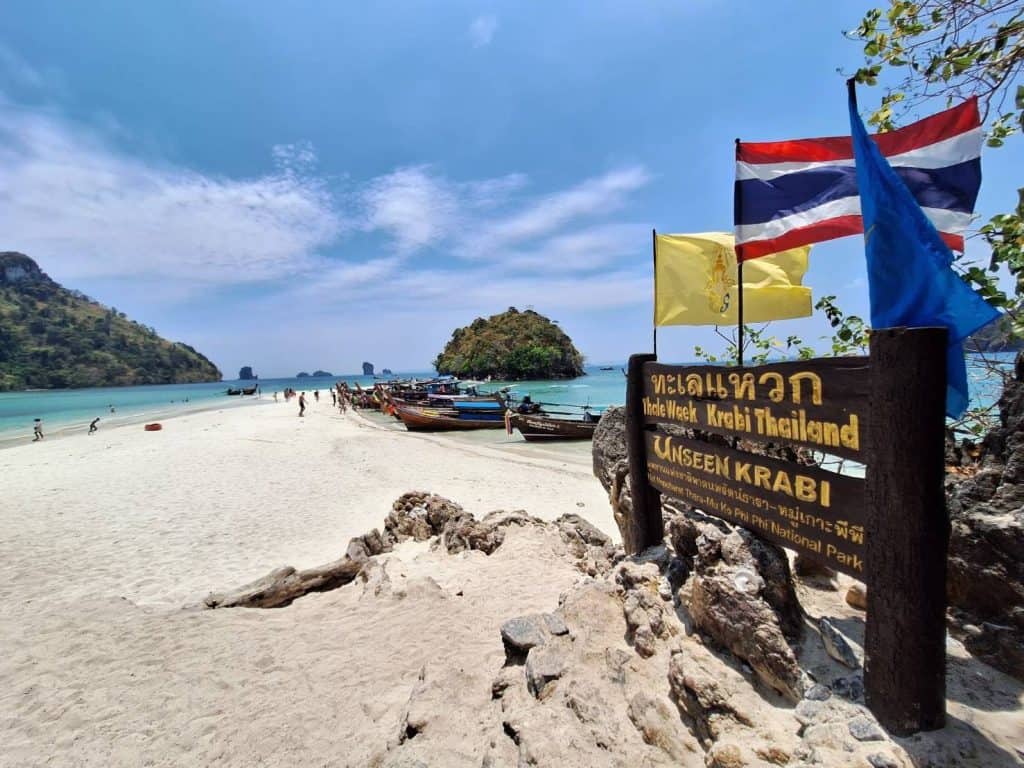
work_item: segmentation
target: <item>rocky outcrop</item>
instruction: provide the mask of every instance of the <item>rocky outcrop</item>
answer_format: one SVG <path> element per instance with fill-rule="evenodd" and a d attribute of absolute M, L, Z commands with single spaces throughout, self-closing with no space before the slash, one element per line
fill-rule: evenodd
<path fill-rule="evenodd" d="M 248 366 L 243 366 L 239 372 L 238 379 L 243 381 L 254 380 L 258 378 L 253 372 L 252 367 Z"/>
<path fill-rule="evenodd" d="M 526 526 L 551 526 L 556 530 L 568 556 L 575 558 L 575 565 L 581 572 L 593 576 L 607 574 L 622 554 L 604 533 L 576 514 L 566 514 L 551 523 L 547 523 L 522 511 L 495 511 L 478 520 L 458 504 L 439 495 L 414 490 L 397 498 L 385 519 L 383 533 L 375 529 L 350 540 L 344 556 L 338 560 L 320 567 L 299 571 L 290 566 L 284 566 L 253 582 L 227 592 L 210 594 L 203 601 L 206 608 L 250 607 L 271 608 L 287 606 L 299 597 L 314 592 L 336 589 L 356 579 L 366 566 L 373 568 L 372 557 L 392 551 L 394 545 L 408 540 L 421 541 L 435 539 L 434 548 L 442 548 L 451 554 L 472 550 L 493 554 L 502 544 L 510 528 Z"/>
<path fill-rule="evenodd" d="M 678 499 L 663 496 L 663 508 L 667 523 L 667 536 L 675 554 L 661 567 L 667 577 L 670 562 L 678 584 L 692 571 L 693 575 L 679 594 L 680 603 L 688 611 L 695 628 L 751 666 L 763 682 L 795 703 L 802 696 L 803 677 L 790 642 L 800 639 L 804 620 L 794 587 L 785 551 L 749 532 L 693 508 Z M 621 531 L 632 512 L 628 487 L 624 409 L 608 409 L 594 434 L 593 472 L 610 493 L 612 506 Z M 639 628 L 629 627 L 637 651 L 643 655 L 653 655 L 653 638 L 658 636 L 657 614 L 647 593 L 639 591 L 626 598 Z"/>
<path fill-rule="evenodd" d="M 621 407 L 610 407 L 605 410 L 595 430 L 592 442 L 592 462 L 594 474 L 608 493 L 614 519 L 622 537 L 626 541 L 629 522 L 632 517 L 632 496 L 628 474 L 627 453 L 625 439 L 625 409 Z"/>
<path fill-rule="evenodd" d="M 968 649 L 997 668 L 1024 681 L 1024 356 L 1018 355 L 1013 376 L 1007 383 L 999 402 L 1000 424 L 983 439 L 979 452 L 961 444 L 958 455 L 961 463 L 970 467 L 966 474 L 949 474 L 947 485 L 951 525 L 950 554 L 947 583 L 949 603 L 954 608 L 960 635 Z"/>
<path fill-rule="evenodd" d="M 694 559 L 694 575 L 690 583 L 688 606 L 696 628 L 751 666 L 763 682 L 793 702 L 799 701 L 803 693 L 803 675 L 788 639 L 798 639 L 802 630 L 802 615 L 790 577 L 788 561 L 783 551 L 740 528 L 724 534 L 716 527 L 706 526 L 697 541 L 697 553 Z"/>
<path fill-rule="evenodd" d="M 364 376 L 370 376 L 374 375 L 374 365 L 369 362 L 362 362 L 362 371 Z"/>
<path fill-rule="evenodd" d="M 478 587 L 474 597 L 466 584 L 492 563 L 526 572 L 552 558 L 583 571 L 552 604 L 493 623 L 486 636 L 465 635 L 488 663 L 470 663 L 451 649 L 439 663 L 436 647 L 409 643 L 407 652 L 420 655 L 401 682 L 401 689 L 355 688 L 385 725 L 360 764 L 384 766 L 594 766 L 814 766 L 1003 765 L 1009 754 L 977 734 L 983 725 L 952 719 L 946 730 L 898 742 L 887 737 L 863 705 L 863 676 L 827 655 L 817 641 L 799 645 L 801 664 L 813 681 L 796 700 L 770 659 L 758 670 L 759 659 L 801 616 L 776 551 L 720 522 L 691 511 L 671 513 L 671 543 L 626 559 L 598 529 L 572 513 L 549 523 L 519 511 L 490 513 L 479 520 L 454 501 L 429 493 L 412 491 L 394 502 L 381 531 L 373 530 L 349 541 L 344 558 L 321 569 L 283 569 L 228 596 L 210 596 L 208 607 L 284 605 L 274 595 L 297 597 L 303 588 L 326 590 L 355 579 L 347 594 L 337 595 L 338 621 L 349 621 L 348 610 L 362 605 L 363 616 L 424 611 L 449 628 L 451 620 L 472 623 L 476 615 L 454 608 L 464 600 L 502 600 Z M 734 582 L 714 600 L 729 605 L 748 597 L 758 608 L 745 607 L 753 636 L 764 626 L 774 626 L 774 636 L 759 635 L 756 652 L 733 648 L 698 623 L 691 593 L 702 580 L 713 591 L 726 573 Z M 949 667 L 951 700 L 961 700 L 966 686 L 976 686 L 981 665 L 969 659 Z M 432 550 L 413 559 L 385 555 L 398 542 L 433 539 Z M 851 626 L 819 613 L 810 618 L 833 641 Z M 454 580 L 444 565 L 433 577 L 423 571 L 425 557 L 442 563 L 449 554 L 464 567 Z M 1020 691 L 986 678 L 1004 708 L 1015 704 Z M 817 592 L 831 616 L 842 605 L 839 593 Z M 583 575 L 598 551 L 610 566 L 595 576 Z M 733 614 L 714 614 L 713 621 L 731 622 Z"/>

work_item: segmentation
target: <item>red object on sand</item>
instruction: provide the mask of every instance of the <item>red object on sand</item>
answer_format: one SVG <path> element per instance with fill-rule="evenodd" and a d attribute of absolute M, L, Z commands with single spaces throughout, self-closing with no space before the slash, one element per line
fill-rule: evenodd
<path fill-rule="evenodd" d="M 158 431 L 162 429 L 162 425 L 159 423 L 144 424 L 144 431 Z"/>

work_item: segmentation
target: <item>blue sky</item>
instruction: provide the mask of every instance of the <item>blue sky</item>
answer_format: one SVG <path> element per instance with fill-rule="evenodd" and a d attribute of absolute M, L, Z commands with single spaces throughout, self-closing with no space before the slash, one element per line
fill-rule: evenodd
<path fill-rule="evenodd" d="M 680 2 L 419 2 L 352 3 L 186 0 L 172 2 L 5 0 L 0 31 L 0 249 L 25 251 L 56 279 L 205 352 L 229 375 L 249 364 L 265 377 L 321 368 L 347 373 L 366 360 L 398 370 L 425 370 L 455 327 L 515 304 L 556 318 L 592 363 L 617 361 L 650 347 L 651 287 L 650 230 L 685 233 L 731 228 L 734 138 L 768 140 L 848 133 L 844 83 L 837 69 L 853 70 L 860 59 L 859 47 L 841 36 L 874 4 L 850 1 L 746 3 Z M 815 247 L 806 281 L 819 295 L 836 294 L 847 311 L 868 314 L 861 241 L 850 238 Z M 1016 138 L 994 156 L 986 154 L 979 212 L 987 217 L 1014 204 L 1024 152 Z M 659 331 L 659 351 L 665 359 L 690 360 L 694 343 L 719 348 L 711 329 L 679 327 Z M 828 326 L 821 317 L 773 324 L 777 335 L 823 336 Z M 862 108 L 878 104 L 879 90 L 861 92 Z"/>

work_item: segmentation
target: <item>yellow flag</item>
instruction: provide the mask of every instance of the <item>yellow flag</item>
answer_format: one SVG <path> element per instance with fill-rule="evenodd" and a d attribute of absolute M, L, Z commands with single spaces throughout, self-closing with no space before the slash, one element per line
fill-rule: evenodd
<path fill-rule="evenodd" d="M 686 235 L 656 235 L 654 325 L 728 325 L 737 323 L 738 294 L 734 236 L 729 233 L 712 232 Z M 760 322 L 810 316 L 812 312 L 811 289 L 800 284 L 807 269 L 810 245 L 746 261 L 743 270 L 744 322 Z"/>

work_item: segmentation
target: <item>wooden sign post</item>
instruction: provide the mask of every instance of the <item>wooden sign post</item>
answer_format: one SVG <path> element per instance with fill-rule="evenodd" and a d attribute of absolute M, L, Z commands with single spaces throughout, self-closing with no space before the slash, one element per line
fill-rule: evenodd
<path fill-rule="evenodd" d="M 865 684 L 867 704 L 888 731 L 901 735 L 943 726 L 945 707 L 945 571 L 948 531 L 943 492 L 946 329 L 886 329 L 872 333 L 870 357 L 804 360 L 744 368 L 660 365 L 654 355 L 634 355 L 629 360 L 626 416 L 627 444 L 634 516 L 624 541 L 628 553 L 637 553 L 663 539 L 660 492 L 721 518 L 869 584 L 865 652 Z M 753 443 L 804 448 L 866 464 L 865 479 L 752 452 Z M 708 434 L 739 439 L 733 448 Z M 688 428 L 667 431 L 665 424 Z"/>

